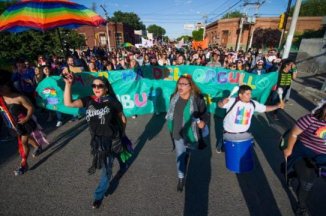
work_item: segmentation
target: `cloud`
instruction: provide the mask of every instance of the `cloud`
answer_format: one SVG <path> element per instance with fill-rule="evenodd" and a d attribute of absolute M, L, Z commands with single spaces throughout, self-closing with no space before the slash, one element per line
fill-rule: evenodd
<path fill-rule="evenodd" d="M 174 0 L 174 4 L 177 6 L 189 4 L 193 3 L 192 2 L 192 0 L 186 0 L 188 1 L 180 0 Z"/>

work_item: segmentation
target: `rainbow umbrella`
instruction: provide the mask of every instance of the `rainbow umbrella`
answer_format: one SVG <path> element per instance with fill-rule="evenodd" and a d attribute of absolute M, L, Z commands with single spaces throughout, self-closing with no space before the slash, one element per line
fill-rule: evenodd
<path fill-rule="evenodd" d="M 91 10 L 82 5 L 71 2 L 67 0 L 24 0 L 13 5 L 6 9 L 0 17 L 0 31 L 20 32 L 32 29 L 43 31 L 59 27 L 68 28 L 72 29 L 84 25 L 98 26 L 105 23 L 107 21 Z"/>

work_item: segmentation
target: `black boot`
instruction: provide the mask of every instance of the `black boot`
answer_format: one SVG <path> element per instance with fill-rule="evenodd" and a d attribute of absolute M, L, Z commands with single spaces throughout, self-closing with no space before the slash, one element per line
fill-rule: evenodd
<path fill-rule="evenodd" d="M 184 183 L 184 178 L 180 178 L 178 179 L 177 190 L 178 192 L 182 192 L 183 191 Z"/>

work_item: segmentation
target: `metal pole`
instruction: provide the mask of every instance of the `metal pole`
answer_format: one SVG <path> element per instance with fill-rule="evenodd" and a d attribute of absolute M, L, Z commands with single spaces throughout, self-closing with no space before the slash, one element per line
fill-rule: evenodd
<path fill-rule="evenodd" d="M 289 56 L 290 50 L 292 43 L 293 37 L 295 32 L 297 20 L 299 15 L 301 5 L 302 1 L 303 0 L 297 0 L 294 11 L 292 18 L 290 27 L 286 42 L 284 49 L 283 56 L 282 54 L 282 59 L 288 58 Z"/>
<path fill-rule="evenodd" d="M 111 51 L 110 39 L 109 34 L 109 19 L 108 14 L 106 10 L 103 5 L 100 5 L 100 6 L 103 10 L 105 12 L 106 20 L 107 21 L 106 24 L 106 29 L 107 39 L 107 43 L 109 51 Z"/>
<path fill-rule="evenodd" d="M 237 43 L 236 51 L 238 51 L 240 47 L 240 43 L 242 35 L 243 25 L 244 20 L 242 16 L 240 19 L 240 30 Z"/>
<path fill-rule="evenodd" d="M 283 27 L 282 30 L 281 36 L 279 44 L 279 50 L 281 47 L 284 35 L 286 30 L 287 22 L 289 15 L 291 7 L 292 0 L 289 0 L 288 3 L 287 9 L 285 14 Z"/>
<path fill-rule="evenodd" d="M 248 48 L 249 50 L 252 46 L 252 43 L 255 30 L 255 27 L 251 27 L 251 33 L 250 40 Z"/>

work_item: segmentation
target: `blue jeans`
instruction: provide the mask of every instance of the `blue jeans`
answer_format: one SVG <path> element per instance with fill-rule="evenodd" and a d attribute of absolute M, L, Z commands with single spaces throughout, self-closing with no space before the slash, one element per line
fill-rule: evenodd
<path fill-rule="evenodd" d="M 112 155 L 108 157 L 107 158 L 106 164 L 107 166 L 105 168 L 104 164 L 101 170 L 101 175 L 99 183 L 94 193 L 94 200 L 101 200 L 103 199 L 106 192 L 109 187 L 112 174 L 112 169 L 114 158 L 114 156 Z"/>
<path fill-rule="evenodd" d="M 174 140 L 175 146 L 176 154 L 177 170 L 178 178 L 184 178 L 185 176 L 187 161 L 189 157 L 190 151 L 190 149 L 188 149 L 184 140 L 184 139 Z"/>

